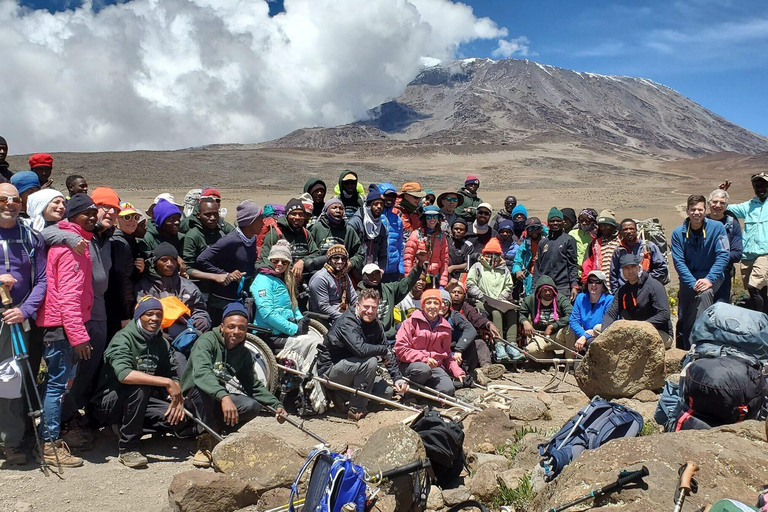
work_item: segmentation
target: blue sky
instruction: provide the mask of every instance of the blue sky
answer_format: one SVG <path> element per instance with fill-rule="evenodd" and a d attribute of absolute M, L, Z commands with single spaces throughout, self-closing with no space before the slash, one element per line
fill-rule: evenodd
<path fill-rule="evenodd" d="M 768 0 L 707 0 L 647 1 L 591 0 L 587 3 L 568 0 L 466 0 L 478 17 L 488 17 L 509 30 L 508 40 L 515 40 L 518 51 L 511 56 L 576 70 L 646 77 L 671 87 L 731 121 L 768 136 L 768 18 Z M 460 57 L 499 57 L 497 41 L 477 40 L 459 47 Z M 26 6 L 54 11 L 79 6 L 81 0 L 22 0 Z M 271 13 L 282 10 L 282 0 L 270 2 Z M 111 3 L 115 0 L 94 0 L 95 5 Z"/>

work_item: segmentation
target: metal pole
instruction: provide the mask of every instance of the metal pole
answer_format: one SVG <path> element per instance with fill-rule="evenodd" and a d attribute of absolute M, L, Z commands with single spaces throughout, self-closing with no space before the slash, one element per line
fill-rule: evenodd
<path fill-rule="evenodd" d="M 429 387 L 415 382 L 408 378 L 402 377 L 405 381 L 417 388 L 428 393 L 433 393 L 438 397 L 443 399 L 443 402 L 453 406 L 480 412 L 483 409 L 461 400 Z M 426 397 L 429 398 L 436 399 L 433 397 Z M 414 391 L 411 388 L 410 391 Z"/>
<path fill-rule="evenodd" d="M 565 351 L 574 354 L 580 361 L 584 356 L 560 343 L 554 340 L 554 339 L 540 331 L 535 331 L 535 335 L 537 335 L 543 338 L 547 341 L 559 347 Z"/>
<path fill-rule="evenodd" d="M 481 409 L 476 408 L 472 408 L 455 402 L 449 401 L 441 397 L 430 394 L 420 390 L 409 387 L 408 392 L 409 393 L 438 402 L 442 405 L 447 405 L 451 407 L 457 407 L 469 412 L 474 412 Z"/>
<path fill-rule="evenodd" d="M 195 417 L 187 408 L 183 408 L 185 415 L 199 425 L 215 438 L 216 440 L 220 442 L 224 440 L 224 438 L 201 420 Z"/>

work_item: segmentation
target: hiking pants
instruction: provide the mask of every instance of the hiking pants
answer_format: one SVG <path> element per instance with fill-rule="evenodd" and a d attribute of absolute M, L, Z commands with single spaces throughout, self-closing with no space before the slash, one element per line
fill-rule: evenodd
<path fill-rule="evenodd" d="M 236 407 L 238 412 L 238 424 L 234 426 L 225 425 L 224 420 L 223 413 L 221 409 L 221 402 L 216 399 L 195 386 L 187 393 L 187 400 L 192 403 L 196 418 L 197 418 L 218 433 L 222 433 L 225 427 L 231 431 L 237 430 L 241 426 L 256 417 L 261 409 L 261 404 L 256 400 L 251 397 L 240 394 L 233 394 L 229 395 Z M 206 432 L 202 426 L 197 425 L 197 433 L 202 434 Z"/>
<path fill-rule="evenodd" d="M 138 451 L 141 438 L 145 432 L 178 432 L 186 427 L 186 418 L 176 425 L 170 425 L 165 419 L 164 415 L 170 403 L 160 398 L 165 393 L 165 389 L 153 386 L 139 385 L 120 385 L 118 390 L 112 390 L 102 397 L 96 399 L 94 417 L 101 423 L 106 425 L 119 424 L 119 438 L 118 445 L 120 453 Z"/>
<path fill-rule="evenodd" d="M 434 389 L 440 392 L 453 396 L 455 389 L 451 378 L 444 368 L 439 366 L 431 369 L 427 363 L 417 362 L 413 363 L 401 363 L 400 368 L 402 374 L 411 380 L 417 383 Z"/>
<path fill-rule="evenodd" d="M 482 338 L 478 338 L 471 342 L 467 347 L 462 354 L 463 363 L 469 371 L 472 371 L 479 367 L 490 365 L 492 362 L 491 353 L 487 343 Z M 455 349 L 455 344 L 453 344 L 452 349 Z"/>
<path fill-rule="evenodd" d="M 366 358 L 352 357 L 351 358 L 343 359 L 334 364 L 327 372 L 326 377 L 333 382 L 362 391 L 369 393 L 373 393 L 373 388 L 376 377 L 378 366 L 378 359 L 375 357 Z M 349 397 L 349 407 L 359 411 L 367 411 L 367 408 L 369 399 L 361 396 L 346 393 Z M 340 390 L 332 389 L 333 393 L 345 393 Z"/>
<path fill-rule="evenodd" d="M 574 353 L 562 350 L 563 348 L 553 343 L 538 335 L 534 334 L 531 340 L 524 349 L 534 357 L 544 359 L 555 358 L 555 352 L 563 351 L 566 358 L 575 358 Z M 576 338 L 570 327 L 566 327 L 557 331 L 554 335 L 550 336 L 556 342 L 574 351 Z"/>
<path fill-rule="evenodd" d="M 23 397 L 15 399 L 0 399 L 0 434 L 5 449 L 19 447 L 25 432 L 25 422 L 27 421 L 24 416 L 25 405 Z M 13 352 L 10 325 L 3 325 L 0 335 L 0 362 L 13 357 Z M 27 370 L 25 363 L 21 369 L 24 378 L 28 379 Z M 29 337 L 28 333 L 24 333 L 22 327 L 21 331 L 25 339 L 25 344 Z M 29 384 L 29 380 L 25 381 Z"/>
<path fill-rule="evenodd" d="M 690 347 L 689 337 L 696 319 L 710 306 L 714 303 L 714 298 L 716 293 L 722 285 L 723 281 L 722 279 L 714 283 L 713 287 L 704 292 L 698 293 L 691 288 L 681 284 L 678 294 L 678 318 L 676 332 L 676 347 L 687 351 Z"/>
<path fill-rule="evenodd" d="M 518 311 L 512 309 L 506 312 L 502 312 L 496 309 L 491 307 L 486 304 L 485 309 L 490 316 L 493 323 L 499 331 L 504 339 L 510 343 L 516 345 L 517 341 L 518 316 Z"/>

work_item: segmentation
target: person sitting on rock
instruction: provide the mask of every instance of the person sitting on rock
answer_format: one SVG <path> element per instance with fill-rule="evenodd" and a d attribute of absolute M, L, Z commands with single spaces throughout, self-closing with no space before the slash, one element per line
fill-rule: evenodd
<path fill-rule="evenodd" d="M 234 301 L 225 308 L 221 325 L 202 335 L 193 346 L 186 369 L 182 378 L 182 391 L 193 406 L 196 417 L 219 434 L 223 432 L 225 423 L 232 432 L 255 417 L 264 405 L 275 409 L 277 422 L 283 423 L 287 415 L 280 401 L 265 387 L 254 373 L 252 356 L 244 344 L 247 331 L 248 315 L 244 305 Z M 215 445 L 215 439 L 198 425 L 198 448 L 193 460 L 193 466 L 207 468 L 212 464 L 211 451 Z M 230 393 L 226 385 L 235 377 L 246 394 Z"/>
<path fill-rule="evenodd" d="M 336 244 L 327 249 L 327 261 L 323 269 L 319 270 L 309 281 L 309 295 L 310 311 L 328 315 L 330 321 L 334 322 L 348 309 L 356 305 L 358 295 L 348 274 L 349 266 L 349 260 L 347 251 L 344 245 Z"/>
<path fill-rule="evenodd" d="M 405 320 L 414 312 L 421 308 L 421 298 L 423 293 L 427 286 L 426 276 L 422 273 L 418 280 L 411 290 L 406 296 L 395 308 L 393 313 L 395 322 L 398 324 Z"/>
<path fill-rule="evenodd" d="M 624 254 L 620 261 L 621 269 L 626 282 L 616 292 L 613 302 L 603 317 L 602 330 L 607 328 L 618 319 L 650 322 L 659 333 L 666 348 L 670 348 L 672 343 L 672 328 L 668 298 L 664 286 L 658 281 L 642 271 L 639 259 L 633 254 Z"/>
<path fill-rule="evenodd" d="M 534 293 L 528 296 L 521 302 L 519 314 L 523 332 L 528 341 L 525 349 L 532 357 L 548 359 L 554 357 L 555 351 L 563 350 L 563 346 L 573 351 L 575 343 L 575 336 L 568 326 L 572 308 L 569 298 L 563 294 L 559 293 L 553 281 L 549 276 L 543 275 L 538 280 Z M 572 353 L 566 351 L 566 357 L 572 357 Z"/>
<path fill-rule="evenodd" d="M 317 373 L 339 384 L 372 394 L 391 397 L 392 391 L 382 379 L 377 379 L 378 359 L 382 358 L 394 384 L 394 390 L 401 394 L 407 392 L 408 386 L 396 364 L 396 360 L 389 348 L 382 323 L 377 319 L 380 295 L 377 290 L 368 288 L 361 291 L 356 306 L 345 311 L 334 324 L 318 348 Z M 358 395 L 354 395 L 328 387 L 325 391 L 330 395 L 336 409 L 342 413 L 346 410 L 348 419 L 357 421 L 367 415 L 369 399 Z"/>
<path fill-rule="evenodd" d="M 170 347 L 161 332 L 163 309 L 159 300 L 153 297 L 140 297 L 134 313 L 134 319 L 113 337 L 104 354 L 104 369 L 97 392 L 91 403 L 94 418 L 103 425 L 118 425 L 119 431 L 118 437 L 119 461 L 129 468 L 147 467 L 148 461 L 139 451 L 140 441 L 146 429 L 157 432 L 179 432 L 186 427 L 183 399 L 177 373 L 177 366 Z"/>
<path fill-rule="evenodd" d="M 415 312 L 401 324 L 396 336 L 395 349 L 401 372 L 412 381 L 432 388 L 440 392 L 453 396 L 455 389 L 451 377 L 463 383 L 465 378 L 465 372 L 451 355 L 451 327 L 448 321 L 439 314 L 442 307 L 441 291 L 437 289 L 427 289 L 422 296 L 422 309 Z"/>
<path fill-rule="evenodd" d="M 477 358 L 477 364 L 489 378 L 497 378 L 501 375 L 492 376 L 498 373 L 498 367 L 491 369 L 492 363 L 491 352 L 488 345 L 481 335 L 487 331 L 493 339 L 501 337 L 500 332 L 492 321 L 465 300 L 466 296 L 466 290 L 464 285 L 460 282 L 452 282 L 444 289 L 450 293 L 453 310 L 462 314 L 470 323 L 475 329 L 478 334 L 474 341 L 475 347 L 474 352 Z M 510 358 L 505 352 L 505 357 L 499 362 L 509 362 Z M 472 355 L 468 353 L 462 358 L 466 359 Z M 472 361 L 467 361 L 470 366 L 472 366 Z"/>
<path fill-rule="evenodd" d="M 569 321 L 569 326 L 577 338 L 574 349 L 581 353 L 585 353 L 590 343 L 600 331 L 601 323 L 605 313 L 611 304 L 614 297 L 609 293 L 606 283 L 606 277 L 600 270 L 592 270 L 587 278 L 586 291 L 579 294 L 574 302 Z"/>

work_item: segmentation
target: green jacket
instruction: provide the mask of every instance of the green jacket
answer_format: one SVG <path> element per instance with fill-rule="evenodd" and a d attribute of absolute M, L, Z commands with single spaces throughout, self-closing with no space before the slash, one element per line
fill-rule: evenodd
<path fill-rule="evenodd" d="M 174 246 L 181 256 L 183 253 L 183 242 L 185 235 L 180 232 L 174 237 L 167 237 L 159 233 L 157 226 L 154 222 L 147 222 L 147 230 L 144 238 L 138 240 L 138 249 L 140 254 L 146 259 L 151 257 L 152 250 L 160 244 L 160 243 L 167 242 Z"/>
<path fill-rule="evenodd" d="M 500 258 L 499 264 L 493 269 L 485 257 L 481 257 L 470 269 L 467 276 L 466 283 L 467 293 L 474 299 L 481 300 L 486 296 L 493 299 L 512 300 L 513 282 L 512 275 L 503 258 Z"/>
<path fill-rule="evenodd" d="M 117 332 L 108 345 L 104 355 L 105 364 L 100 387 L 112 390 L 118 389 L 124 379 L 130 372 L 136 370 L 150 375 L 165 377 L 178 381 L 177 366 L 170 346 L 163 336 L 162 331 L 158 331 L 156 335 L 147 341 L 138 329 L 137 320 L 131 320 L 126 327 Z"/>
<path fill-rule="evenodd" d="M 366 257 L 364 248 L 355 230 L 349 226 L 347 222 L 343 220 L 343 225 L 333 229 L 329 224 L 326 215 L 321 215 L 309 230 L 319 250 L 321 255 L 325 255 L 330 247 L 335 244 L 339 244 L 344 245 L 348 252 L 351 266 L 361 271 Z"/>
<path fill-rule="evenodd" d="M 312 236 L 306 228 L 302 228 L 294 231 L 288 224 L 286 217 L 278 217 L 277 224 L 281 234 L 275 228 L 271 228 L 265 236 L 261 251 L 261 264 L 269 264 L 268 258 L 271 247 L 281 238 L 286 240 L 290 245 L 294 263 L 299 260 L 303 260 L 306 266 L 312 260 L 321 256 L 320 252 Z"/>
<path fill-rule="evenodd" d="M 581 230 L 577 227 L 568 233 L 568 234 L 576 240 L 577 252 L 577 263 L 579 274 L 581 276 L 582 269 L 582 265 L 584 261 L 587 248 L 594 239 L 590 232 Z"/>
<path fill-rule="evenodd" d="M 231 224 L 224 222 L 220 222 L 218 228 L 212 231 L 203 228 L 201 221 L 196 216 L 189 217 L 189 229 L 184 236 L 183 245 L 182 257 L 188 269 L 195 268 L 196 259 L 208 246 L 212 245 L 225 235 L 236 229 Z M 200 280 L 195 282 L 204 294 L 210 293 L 211 283 L 209 280 Z"/>
<path fill-rule="evenodd" d="M 419 265 L 415 265 L 410 273 L 406 277 L 395 282 L 380 284 L 376 289 L 380 292 L 381 296 L 378 309 L 378 318 L 383 324 L 386 338 L 390 340 L 394 339 L 396 334 L 396 328 L 394 318 L 394 308 L 405 299 L 420 277 L 422 270 Z M 358 288 L 361 290 L 369 288 L 364 281 L 360 281 Z"/>
<path fill-rule="evenodd" d="M 548 276 L 544 275 L 539 278 L 534 292 L 523 299 L 520 306 L 519 315 L 519 322 L 527 321 L 531 323 L 536 330 L 544 330 L 549 325 L 542 322 L 534 322 L 538 310 L 537 303 L 538 299 L 537 296 L 541 287 L 548 285 L 557 290 L 554 281 Z M 572 308 L 570 298 L 561 293 L 557 293 L 555 300 L 558 315 L 558 319 L 554 324 L 556 332 L 563 328 L 568 326 Z"/>
<path fill-rule="evenodd" d="M 457 193 L 463 197 L 463 201 L 460 207 L 456 211 L 460 217 L 467 221 L 469 223 L 473 222 L 476 218 L 476 212 L 477 208 L 483 201 L 475 194 L 471 194 L 467 189 L 462 187 Z M 463 211 L 467 209 L 470 211 Z"/>
<path fill-rule="evenodd" d="M 227 382 L 236 377 L 246 393 L 262 404 L 277 408 L 282 407 L 282 403 L 256 378 L 253 369 L 253 358 L 243 342 L 230 350 L 226 348 L 220 327 L 216 327 L 198 338 L 192 348 L 186 369 L 182 377 L 182 391 L 186 393 L 195 386 L 218 401 L 230 394 L 222 380 Z"/>

